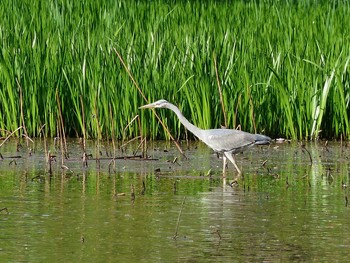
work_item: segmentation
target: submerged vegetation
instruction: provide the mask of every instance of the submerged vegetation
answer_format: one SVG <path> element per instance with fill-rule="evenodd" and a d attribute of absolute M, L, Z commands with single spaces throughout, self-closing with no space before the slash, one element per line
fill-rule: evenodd
<path fill-rule="evenodd" d="M 85 134 L 87 138 L 132 138 L 142 133 L 153 138 L 167 138 L 166 134 L 151 111 L 139 111 L 138 107 L 146 103 L 137 89 L 117 55 L 119 53 L 144 94 L 150 102 L 163 98 L 177 104 L 190 121 L 203 128 L 215 128 L 225 124 L 232 129 L 238 127 L 251 132 L 262 132 L 273 137 L 282 136 L 296 139 L 333 138 L 350 138 L 349 116 L 350 89 L 349 85 L 350 35 L 350 3 L 345 1 L 248 1 L 147 1 L 54 1 L 2 0 L 0 4 L 0 37 L 1 41 L 0 64 L 0 135 L 5 135 L 21 126 L 17 133 L 23 132 L 30 136 L 56 136 L 63 133 L 70 136 L 81 136 Z M 183 136 L 183 129 L 175 115 L 168 111 L 157 111 L 176 138 Z"/>

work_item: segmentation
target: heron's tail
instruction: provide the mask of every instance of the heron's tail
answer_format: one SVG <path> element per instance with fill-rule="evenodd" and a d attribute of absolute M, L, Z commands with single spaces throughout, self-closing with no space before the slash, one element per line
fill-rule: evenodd
<path fill-rule="evenodd" d="M 255 144 L 258 145 L 270 144 L 271 140 L 271 138 L 267 136 L 259 134 L 255 134 Z"/>

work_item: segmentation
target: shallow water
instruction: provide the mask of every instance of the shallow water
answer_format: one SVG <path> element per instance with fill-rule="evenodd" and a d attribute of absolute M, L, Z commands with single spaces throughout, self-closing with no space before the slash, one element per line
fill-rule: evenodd
<path fill-rule="evenodd" d="M 86 152 L 92 155 L 85 168 L 82 161 L 83 150 L 79 141 L 73 140 L 68 142 L 69 158 L 64 160 L 62 169 L 61 150 L 49 140 L 47 149 L 55 156 L 52 161 L 51 173 L 45 159 L 45 149 L 43 141 L 38 140 L 27 146 L 24 140 L 20 145 L 15 141 L 6 142 L 0 150 L 2 157 L 0 161 L 0 209 L 4 209 L 0 214 L 0 259 L 4 262 L 208 262 L 257 261 L 261 262 L 292 261 L 347 261 L 350 244 L 350 232 L 348 199 L 349 167 L 349 147 L 338 143 L 309 143 L 304 149 L 297 144 L 286 143 L 254 148 L 237 156 L 237 165 L 243 169 L 244 177 L 240 179 L 238 185 L 229 186 L 236 173 L 230 164 L 225 181 L 222 176 L 222 161 L 209 149 L 201 143 L 193 143 L 188 146 L 183 145 L 187 159 L 183 158 L 171 143 L 157 142 L 148 145 L 148 155 L 155 160 L 125 159 L 111 160 L 112 146 L 106 144 L 100 145 L 100 151 L 96 151 L 96 142 L 89 142 Z M 116 151 L 115 157 L 131 156 L 137 145 L 131 145 L 123 151 Z M 100 152 L 100 163 L 92 159 L 96 156 L 96 152 Z M 310 152 L 311 160 L 306 150 Z"/>

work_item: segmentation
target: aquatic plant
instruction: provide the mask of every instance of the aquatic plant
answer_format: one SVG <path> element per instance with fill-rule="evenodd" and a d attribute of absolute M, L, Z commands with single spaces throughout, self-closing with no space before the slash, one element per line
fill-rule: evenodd
<path fill-rule="evenodd" d="M 83 136 L 87 138 L 133 138 L 141 133 L 153 138 L 169 138 L 151 112 L 140 112 L 137 108 L 145 103 L 113 50 L 118 51 L 145 95 L 150 102 L 163 98 L 177 105 L 194 124 L 203 128 L 214 128 L 226 124 L 222 110 L 224 104 L 228 128 L 239 127 L 250 132 L 262 132 L 273 137 L 283 136 L 296 139 L 325 138 L 350 138 L 349 116 L 350 95 L 349 78 L 350 43 L 349 39 L 350 3 L 342 1 L 305 1 L 301 3 L 292 1 L 205 1 L 120 1 L 17 1 L 2 0 L 0 4 L 0 37 L 1 41 L 0 64 L 0 130 L 3 136 L 21 126 L 26 128 L 18 130 L 17 135 L 24 132 L 31 136 L 57 136 L 62 126 L 67 136 Z M 159 114 L 176 138 L 184 137 L 183 128 L 171 112 L 163 111 Z M 139 114 L 141 125 L 133 125 L 124 131 L 125 126 Z M 221 103 L 217 80 L 219 78 L 222 94 Z M 60 126 L 58 120 L 64 121 Z"/>

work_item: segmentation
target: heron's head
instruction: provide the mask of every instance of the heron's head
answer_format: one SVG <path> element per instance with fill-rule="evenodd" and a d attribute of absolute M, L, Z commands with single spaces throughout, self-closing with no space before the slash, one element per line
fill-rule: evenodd
<path fill-rule="evenodd" d="M 170 103 L 167 101 L 163 99 L 162 99 L 160 100 L 159 100 L 153 103 L 149 104 L 139 107 L 139 109 L 152 108 L 166 108 Z"/>

